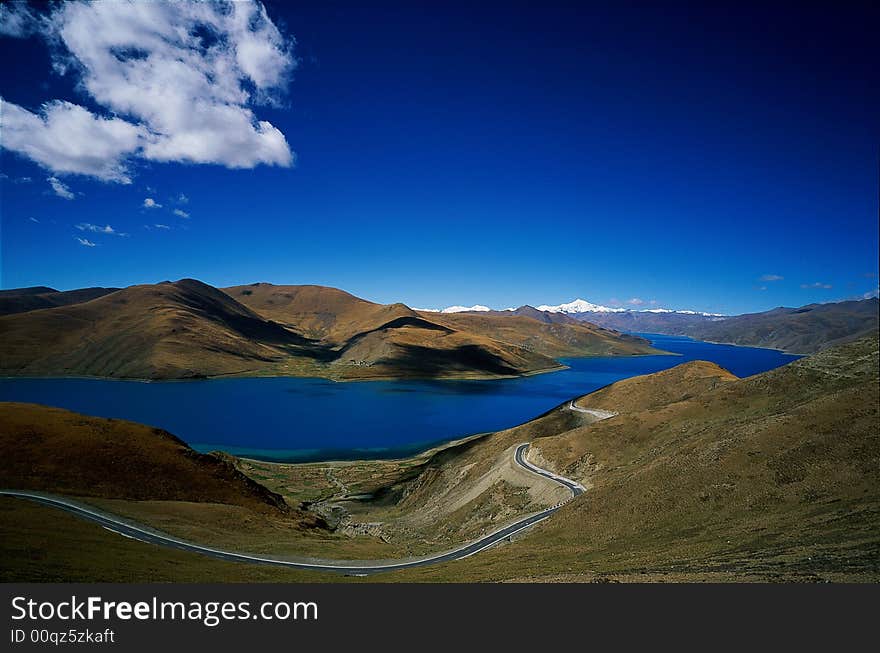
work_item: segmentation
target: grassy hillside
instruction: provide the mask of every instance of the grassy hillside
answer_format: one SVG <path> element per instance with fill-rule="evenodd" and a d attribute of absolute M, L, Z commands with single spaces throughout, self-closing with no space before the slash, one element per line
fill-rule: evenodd
<path fill-rule="evenodd" d="M 0 447 L 4 452 L 0 460 L 0 486 L 7 488 L 40 490 L 78 496 L 135 500 L 183 501 L 235 505 L 262 512 L 287 513 L 291 510 L 281 497 L 237 471 L 233 465 L 214 456 L 197 453 L 176 437 L 162 430 L 128 421 L 91 417 L 60 409 L 31 404 L 0 402 Z"/>
<path fill-rule="evenodd" d="M 507 550 L 497 550 L 461 563 L 454 571 L 459 580 L 502 579 L 588 580 L 598 575 L 631 579 L 783 579 L 880 580 L 880 388 L 878 384 L 878 341 L 876 335 L 798 361 L 767 373 L 740 380 L 702 363 L 690 363 L 662 373 L 621 382 L 577 401 L 582 406 L 621 411 L 618 417 L 575 428 L 558 410 L 532 423 L 536 437 L 532 442 L 543 463 L 586 484 L 590 490 Z M 403 574 L 407 579 L 447 577 L 445 571 L 436 570 Z"/>

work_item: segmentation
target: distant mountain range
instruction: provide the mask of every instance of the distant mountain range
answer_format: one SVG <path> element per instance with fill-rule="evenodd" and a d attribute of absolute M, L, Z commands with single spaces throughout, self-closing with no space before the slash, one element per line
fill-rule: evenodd
<path fill-rule="evenodd" d="M 277 286 L 263 283 L 219 289 L 190 278 L 178 281 L 116 289 L 88 289 L 64 292 L 42 287 L 3 292 L 0 296 L 0 353 L 0 375 L 27 376 L 91 376 L 120 378 L 173 379 L 224 376 L 316 376 L 342 380 L 389 378 L 498 378 L 562 369 L 559 357 L 602 355 L 637 355 L 657 353 L 644 339 L 572 319 L 563 323 L 527 315 L 497 317 L 479 313 L 443 314 L 419 313 L 402 304 L 375 304 L 340 290 L 318 286 Z"/>
<path fill-rule="evenodd" d="M 559 358 L 585 356 L 627 356 L 659 353 L 644 339 L 624 332 L 684 335 L 707 341 L 776 348 L 795 353 L 810 353 L 878 331 L 878 299 L 774 309 L 768 312 L 730 317 L 660 309 L 640 311 L 607 308 L 581 300 L 555 306 L 523 307 L 496 312 L 484 306 L 441 312 L 412 309 L 403 304 L 375 304 L 337 289 L 319 286 L 279 286 L 263 283 L 219 289 L 189 278 L 180 281 L 123 288 L 89 288 L 64 292 L 44 287 L 0 291 L 0 376 L 89 376 L 123 378 L 172 379 L 224 376 L 313 376 L 344 380 L 395 378 L 499 378 L 562 369 Z"/>
<path fill-rule="evenodd" d="M 578 316 L 587 314 L 598 313 L 669 313 L 687 315 L 698 315 L 716 317 L 723 314 L 701 312 L 689 310 L 677 310 L 662 308 L 640 309 L 632 309 L 617 307 L 609 307 L 592 303 L 586 300 L 578 298 L 570 302 L 557 305 L 540 305 L 535 308 L 540 312 L 561 313 Z M 454 313 L 465 312 L 494 312 L 491 308 L 480 304 L 469 307 L 461 306 L 452 306 L 442 309 L 415 309 L 427 312 Z M 519 309 L 508 308 L 498 312 L 514 312 Z"/>
<path fill-rule="evenodd" d="M 542 305 L 535 308 L 530 306 L 496 311 L 483 307 L 458 311 L 459 307 L 451 307 L 443 312 L 501 315 L 528 315 L 536 319 L 551 320 L 553 315 L 577 321 L 585 321 L 621 332 L 681 335 L 714 342 L 779 349 L 792 353 L 805 354 L 814 353 L 826 347 L 851 341 L 878 331 L 878 298 L 821 304 L 812 304 L 797 308 L 780 307 L 765 312 L 732 316 L 687 310 L 674 310 L 662 308 L 638 309 L 613 308 L 599 305 L 580 299 L 554 306 Z"/>

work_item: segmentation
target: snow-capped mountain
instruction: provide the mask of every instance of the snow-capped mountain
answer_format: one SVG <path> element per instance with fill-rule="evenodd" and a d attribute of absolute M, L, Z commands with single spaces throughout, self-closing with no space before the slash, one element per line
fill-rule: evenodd
<path fill-rule="evenodd" d="M 455 305 L 457 306 L 451 306 L 443 309 L 429 308 L 414 308 L 415 311 L 441 313 L 477 312 L 488 312 L 492 310 L 488 307 L 483 305 L 476 305 L 469 307 L 461 306 Z"/>
<path fill-rule="evenodd" d="M 570 302 L 557 305 L 540 305 L 535 308 L 540 311 L 555 313 L 561 313 L 571 315 L 625 313 L 643 313 L 691 315 L 709 317 L 724 317 L 724 314 L 662 308 L 641 309 L 631 308 L 611 307 L 595 304 L 586 300 L 578 298 Z M 428 309 L 418 308 L 413 310 L 429 312 L 448 313 L 471 312 L 486 312 L 494 310 L 484 305 L 476 305 L 469 307 L 455 305 L 442 309 Z M 508 308 L 503 311 L 513 311 L 517 309 Z"/>
<path fill-rule="evenodd" d="M 487 312 L 493 310 L 488 307 L 483 305 L 475 305 L 470 307 L 460 306 L 453 306 L 445 308 L 439 312 L 443 313 L 476 312 Z"/>
<path fill-rule="evenodd" d="M 613 308 L 595 304 L 579 298 L 570 302 L 554 306 L 546 305 L 536 306 L 537 310 L 555 313 L 575 314 L 592 312 L 603 313 L 626 312 L 625 308 Z"/>

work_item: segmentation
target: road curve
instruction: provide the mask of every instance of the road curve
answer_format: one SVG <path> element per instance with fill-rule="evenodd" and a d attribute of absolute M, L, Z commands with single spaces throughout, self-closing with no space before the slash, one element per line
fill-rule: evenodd
<path fill-rule="evenodd" d="M 566 500 L 482 537 L 477 540 L 447 552 L 399 562 L 345 561 L 312 562 L 304 560 L 287 560 L 226 551 L 189 542 L 133 524 L 122 521 L 112 515 L 95 510 L 60 496 L 37 492 L 0 489 L 0 495 L 22 498 L 36 503 L 65 511 L 77 517 L 96 523 L 117 534 L 143 542 L 201 554 L 222 560 L 271 565 L 310 570 L 333 572 L 356 576 L 361 576 L 463 559 L 480 552 L 546 519 L 571 499 Z M 585 488 L 576 482 L 538 467 L 525 460 L 525 452 L 528 448 L 528 442 L 517 446 L 514 455 L 515 462 L 528 471 L 552 480 L 566 487 L 571 493 L 573 498 L 583 493 Z"/>
<path fill-rule="evenodd" d="M 597 418 L 597 421 L 599 421 L 617 416 L 620 413 L 599 409 L 591 409 L 579 407 L 575 404 L 575 400 L 570 400 L 568 407 L 570 410 L 591 415 Z"/>

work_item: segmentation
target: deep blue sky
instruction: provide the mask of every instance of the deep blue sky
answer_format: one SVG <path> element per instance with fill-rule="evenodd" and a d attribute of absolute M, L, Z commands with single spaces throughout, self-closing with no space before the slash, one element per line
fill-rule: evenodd
<path fill-rule="evenodd" d="M 117 286 L 193 276 L 217 286 L 261 281 L 333 285 L 375 301 L 430 307 L 479 303 L 499 307 L 568 301 L 577 297 L 604 304 L 636 298 L 661 306 L 735 313 L 851 297 L 876 291 L 878 263 L 878 144 L 880 140 L 877 13 L 852 9 L 693 9 L 546 7 L 495 8 L 436 4 L 355 8 L 336 2 L 267 3 L 269 17 L 296 42 L 299 63 L 282 104 L 254 110 L 283 132 L 298 161 L 292 168 L 261 166 L 251 169 L 142 161 L 131 166 L 133 183 L 125 185 L 74 175 L 56 175 L 77 195 L 70 201 L 54 195 L 46 180 L 52 174 L 17 154 L 2 150 L 2 286 Z M 65 99 L 95 108 L 70 75 L 53 73 L 45 40 L 0 38 L 0 90 L 5 99 L 34 111 L 47 99 Z M 76 223 L 111 224 L 129 237 L 82 233 Z M 141 207 L 146 196 L 164 205 L 160 210 Z M 85 248 L 75 239 L 85 235 L 98 246 Z M 172 207 L 189 212 L 189 220 L 171 214 Z M 181 192 L 189 203 L 174 204 Z"/>

